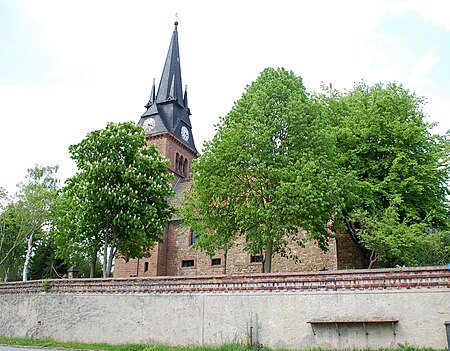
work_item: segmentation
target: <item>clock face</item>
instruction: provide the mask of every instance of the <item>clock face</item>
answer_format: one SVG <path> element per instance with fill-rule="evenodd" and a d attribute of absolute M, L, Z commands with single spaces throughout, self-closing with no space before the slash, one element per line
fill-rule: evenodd
<path fill-rule="evenodd" d="M 184 141 L 188 141 L 189 139 L 189 131 L 184 125 L 181 129 L 181 135 Z"/>
<path fill-rule="evenodd" d="M 142 126 L 145 132 L 147 133 L 151 132 L 154 128 L 156 123 L 154 118 L 149 118 L 144 121 Z"/>

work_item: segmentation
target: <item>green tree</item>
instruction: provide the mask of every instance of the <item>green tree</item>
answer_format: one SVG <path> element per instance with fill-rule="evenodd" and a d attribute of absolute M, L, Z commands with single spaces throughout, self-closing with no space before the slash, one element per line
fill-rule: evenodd
<path fill-rule="evenodd" d="M 334 144 L 332 134 L 328 135 L 318 105 L 310 103 L 301 78 L 286 70 L 268 68 L 250 85 L 225 118 L 221 118 L 216 134 L 211 142 L 205 144 L 204 153 L 193 164 L 194 187 L 183 209 L 185 221 L 200 237 L 197 246 L 211 254 L 214 250 L 227 249 L 241 236 L 245 242 L 247 252 L 263 254 L 263 272 L 270 272 L 273 253 L 291 256 L 287 242 L 292 240 L 303 246 L 306 239 L 315 239 L 325 251 L 329 235 L 323 226 L 342 205 L 342 190 L 346 175 L 340 174 L 333 161 Z M 304 230 L 309 232 L 305 239 Z"/>
<path fill-rule="evenodd" d="M 19 231 L 16 224 L 14 206 L 5 190 L 0 188 L 0 279 L 4 281 L 15 280 L 21 279 L 23 266 L 23 258 L 26 248 L 26 244 L 22 236 L 18 235 Z"/>
<path fill-rule="evenodd" d="M 59 184 L 59 180 L 54 176 L 58 170 L 58 166 L 37 166 L 27 170 L 27 182 L 18 185 L 19 191 L 17 195 L 18 200 L 16 204 L 17 210 L 17 215 L 20 222 L 20 226 L 19 233 L 25 237 L 27 242 L 27 246 L 22 277 L 24 281 L 28 280 L 28 275 L 29 263 L 35 247 L 33 244 L 34 240 L 47 234 L 50 224 L 50 210 L 57 195 Z"/>
<path fill-rule="evenodd" d="M 335 159 L 340 166 L 355 173 L 356 178 L 353 190 L 347 198 L 342 218 L 346 231 L 359 246 L 365 257 L 365 265 L 370 268 L 378 259 L 390 265 L 408 265 L 431 264 L 438 262 L 431 258 L 444 248 L 443 232 L 448 228 L 449 211 L 448 192 L 450 143 L 448 134 L 441 136 L 431 133 L 432 124 L 426 123 L 423 108 L 424 100 L 397 84 L 377 84 L 372 87 L 360 82 L 350 91 L 342 93 L 329 89 L 317 98 L 322 105 L 330 126 L 334 129 L 339 156 Z M 426 259 L 422 252 L 436 252 Z"/>
<path fill-rule="evenodd" d="M 29 275 L 31 280 L 46 279 L 54 279 L 63 278 L 67 273 L 69 266 L 60 258 L 56 256 L 56 249 L 50 238 L 40 241 L 34 252 L 29 265 Z"/>
<path fill-rule="evenodd" d="M 33 169 L 27 169 L 26 182 L 18 184 L 18 190 L 14 198 L 10 199 L 5 211 L 2 214 L 2 241 L 0 250 L 4 253 L 0 260 L 0 264 L 10 268 L 4 268 L 4 280 L 8 276 L 8 272 L 14 265 L 12 261 L 23 261 L 22 280 L 28 280 L 29 263 L 35 249 L 37 240 L 46 236 L 50 225 L 50 209 L 56 196 L 59 182 L 55 175 L 58 169 L 58 166 L 40 166 L 36 165 Z M 27 246 L 23 249 L 24 244 Z"/>
<path fill-rule="evenodd" d="M 91 257 L 92 275 L 95 269 L 98 253 L 103 257 L 103 276 L 108 277 L 111 271 L 114 257 L 118 252 L 124 257 L 142 257 L 147 254 L 156 242 L 161 240 L 162 228 L 168 223 L 172 210 L 166 198 L 174 193 L 170 184 L 171 176 L 168 171 L 168 161 L 160 156 L 155 146 L 147 145 L 143 129 L 130 122 L 116 124 L 110 122 L 105 129 L 94 131 L 78 144 L 70 146 L 69 150 L 78 168 L 78 172 L 71 178 L 67 180 L 59 198 L 59 206 L 55 210 L 55 239 L 59 255 L 70 261 L 74 255 L 87 255 Z"/>

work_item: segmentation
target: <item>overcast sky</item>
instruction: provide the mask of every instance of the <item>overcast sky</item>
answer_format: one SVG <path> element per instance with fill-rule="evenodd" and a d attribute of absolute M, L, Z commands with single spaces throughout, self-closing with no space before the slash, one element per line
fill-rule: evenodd
<path fill-rule="evenodd" d="M 107 122 L 138 121 L 148 100 L 153 77 L 159 83 L 172 32 L 176 13 L 178 13 L 180 53 L 183 84 L 187 84 L 194 138 L 199 151 L 205 140 L 211 140 L 219 116 L 226 115 L 245 89 L 265 67 L 283 67 L 302 77 L 308 91 L 318 91 L 322 82 L 331 84 L 340 90 L 351 89 L 354 83 L 364 80 L 367 84 L 397 82 L 428 100 L 425 110 L 431 121 L 440 123 L 436 131 L 442 133 L 450 127 L 450 1 L 342 1 L 331 0 L 315 1 L 185 1 L 42 0 L 36 1 L 0 0 L 0 185 L 13 193 L 18 182 L 23 181 L 27 169 L 36 165 L 60 165 L 59 175 L 62 180 L 74 174 L 76 169 L 68 151 L 68 146 L 81 141 L 89 131 L 106 127 Z"/>

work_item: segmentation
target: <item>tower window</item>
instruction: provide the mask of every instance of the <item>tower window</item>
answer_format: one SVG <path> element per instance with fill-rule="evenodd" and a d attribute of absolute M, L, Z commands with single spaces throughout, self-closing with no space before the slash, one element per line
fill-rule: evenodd
<path fill-rule="evenodd" d="M 149 269 L 149 262 L 145 262 L 144 265 L 144 272 L 147 272 Z"/>
<path fill-rule="evenodd" d="M 179 170 L 179 155 L 180 154 L 176 153 L 175 164 L 175 171 L 178 172 Z"/>
<path fill-rule="evenodd" d="M 184 163 L 184 158 L 185 157 L 181 156 L 180 155 L 178 167 L 178 171 L 180 172 L 183 177 L 184 175 L 184 171 L 183 167 Z"/>
<path fill-rule="evenodd" d="M 184 176 L 185 174 L 185 177 L 188 173 L 187 168 L 188 164 L 188 160 L 186 159 L 184 159 L 183 167 L 183 171 L 182 172 Z"/>

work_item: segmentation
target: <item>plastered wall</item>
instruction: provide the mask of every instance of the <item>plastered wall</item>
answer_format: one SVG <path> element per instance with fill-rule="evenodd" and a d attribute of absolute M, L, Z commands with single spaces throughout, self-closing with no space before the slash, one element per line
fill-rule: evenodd
<path fill-rule="evenodd" d="M 401 344 L 423 347 L 446 348 L 444 321 L 450 320 L 450 273 L 443 266 L 423 269 L 397 270 L 349 271 L 285 274 L 221 276 L 76 280 L 52 281 L 49 292 L 43 292 L 42 282 L 0 284 L 0 334 L 11 336 L 50 337 L 65 341 L 123 343 L 139 343 L 154 342 L 167 344 L 188 345 L 220 344 L 232 341 L 247 342 L 251 336 L 252 341 L 274 348 L 306 349 L 315 347 L 330 348 L 367 348 L 396 347 Z M 360 323 L 316 325 L 314 330 L 308 320 L 360 321 L 371 320 L 398 319 L 394 327 L 389 323 L 377 323 L 364 325 Z"/>

